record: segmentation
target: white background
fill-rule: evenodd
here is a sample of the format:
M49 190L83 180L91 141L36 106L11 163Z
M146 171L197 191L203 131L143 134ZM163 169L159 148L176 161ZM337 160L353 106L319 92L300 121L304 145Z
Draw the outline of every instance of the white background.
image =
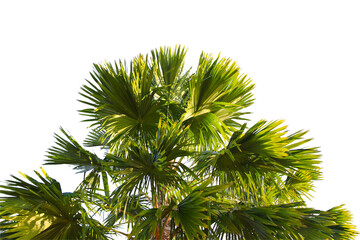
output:
M80 123L81 118L76 111L84 107L75 100L79 98L78 91L92 69L92 63L122 59L128 60L140 53L149 53L152 48L182 44L188 48L187 65L195 66L201 51L219 53L236 61L256 84L254 106L249 109L255 113L250 118L254 121L263 118L268 120L285 119L291 131L310 129L309 137L315 138L309 146L320 146L322 153L324 180L316 184L317 189L309 206L325 210L344 203L354 216L354 223L360 227L359 188L360 171L359 136L360 70L360 7L354 1L179 1L0 1L0 145L1 155L0 182L19 171L29 173L38 169L43 163L45 152L54 143L53 132L59 133L59 125L68 130L81 143L87 132L87 123ZM61 182L64 191L73 191L80 179L80 175L75 176L70 168L44 166L49 174Z

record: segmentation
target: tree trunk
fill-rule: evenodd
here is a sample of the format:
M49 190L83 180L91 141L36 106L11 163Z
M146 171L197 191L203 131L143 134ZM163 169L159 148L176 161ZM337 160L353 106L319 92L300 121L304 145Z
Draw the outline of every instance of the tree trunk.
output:
M163 227L164 225L163 230L163 235L162 239L165 240L170 240L170 236L171 228L170 224L171 224L170 218L170 217L163 220L164 221L163 225L164 223Z

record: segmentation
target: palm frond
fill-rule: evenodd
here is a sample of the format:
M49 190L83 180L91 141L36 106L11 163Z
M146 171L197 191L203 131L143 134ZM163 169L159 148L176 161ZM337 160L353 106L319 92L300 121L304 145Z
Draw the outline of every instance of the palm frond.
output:
M158 152L149 153L140 148L134 146L129 152L130 155L128 159L122 159L114 156L108 155L108 159L114 160L114 166L118 175L122 175L118 182L122 183L118 189L113 192L115 199L126 192L130 193L140 192L146 192L152 188L153 194L155 196L156 189L161 188L162 185L175 185L180 186L182 180L181 175L182 169L174 162L168 162L161 158L159 158Z
M213 186L209 186L211 179L209 179L203 182L193 184L188 187L184 196L180 199L173 198L169 199L168 203L158 208L145 209L135 216L137 219L133 227L132 233L130 235L135 237L135 239L162 239L166 226L173 225L172 230L169 234L177 239L181 236L181 239L198 239L207 237L206 231L207 225L211 218L211 216L214 212L210 207L209 202L216 198L217 194L225 189L229 185Z
M108 175L105 169L106 159L100 159L97 155L90 152L85 149L70 135L63 129L61 128L61 132L66 136L64 138L57 134L55 134L56 142L56 146L50 148L47 153L47 157L45 165L58 165L62 164L69 165L73 165L75 170L79 173L84 173L84 180L79 184L79 189L86 189L93 193L98 190L103 190L107 196L109 196L109 192ZM101 181L102 179L103 185L103 189L99 189Z
M161 47L160 49L156 49L152 51L153 66L156 66L157 72L157 79L156 88L154 89L159 97L164 103L164 107L161 111L166 117L172 119L173 121L177 121L185 111L185 107L189 96L189 81L191 77L190 70L184 71L184 62L187 50L180 46L176 46L174 50L169 47Z
M101 147L107 149L109 148L108 142L109 140L110 139L106 138L106 134L104 130L98 129L92 129L85 140L84 141L84 146L87 147Z
M166 122L160 121L158 125L158 129L154 138L148 140L146 145L139 145L134 142L128 146L126 150L122 152L118 152L117 155L109 154L107 156L109 166L112 168L111 173L118 177L117 182L122 183L113 193L114 198L117 199L126 192L131 193L135 195L143 193L149 194L150 188L153 203L157 202L157 198L164 196L167 187L175 186L178 187L185 183L183 172L191 173L186 165L181 162L182 159L187 157L192 154L188 149L188 141L186 131L183 130L184 126L180 123L170 125Z
M189 125L196 138L204 149L217 149L219 144L230 135L234 128L239 126L237 120L242 119L242 115L247 113L242 111L245 107L250 106L253 101L251 91L254 86L245 75L240 74L240 68L231 60L219 57L214 60L211 55L203 53L200 58L198 67L195 75L191 78L189 86L190 96L187 106L184 118L187 124Z
M89 120L106 132L106 136L112 144L111 146L115 146L119 143L128 139L138 139L139 133L144 134L148 137L151 137L155 130L159 117L159 110L162 106L162 101L155 99L155 93L152 89L156 76L156 68L151 66L147 57L140 55L130 63L130 70L127 71L126 66L120 61L113 65L109 63L102 65L94 65L95 71L91 74L93 82L87 81L88 85L83 85L81 94L85 100L79 100L90 107L86 109L80 110L81 114L90 118Z
M80 239L83 232L83 228L87 228L93 232L97 232L97 239L107 239L105 235L106 231L100 227L100 224L86 214L82 208L81 203L75 194L67 194L62 192L60 185L56 180L48 176L43 169L43 176L35 171L41 182L23 173L23 177L28 181L25 181L13 176L13 180L8 180L6 185L1 185L0 193L4 195L0 200L0 212L3 220L7 222L5 232L10 238L27 239Z
M286 136L286 126L281 126L282 121L275 121L267 123L266 121L261 121L246 130L246 124L233 134L226 148L218 152L205 152L196 159L196 168L200 173L204 174L208 173L216 177L220 183L236 181L234 192L235 196L240 197L242 201L254 201L252 202L264 201L264 197L270 202L283 202L302 201L301 197L304 193L308 194L313 188L312 181L320 179L319 155L316 148L296 148L307 142L311 139L302 139L306 132L302 131ZM282 176L288 176L285 182ZM254 196L249 199L250 195Z
M229 184L225 185L212 186L208 186L212 181L212 179L208 179L199 185L194 187L176 206L171 213L171 220L178 230L176 234L186 236L187 239L198 239L205 238L207 230L206 229L210 227L209 224L211 217L215 213L210 204L216 197L218 193L222 191L229 186Z
M337 207L328 211L322 211L311 208L302 207L303 203L293 203L291 204L275 205L260 207L248 207L241 205L237 205L232 209L224 211L213 218L216 225L215 232L217 238L236 239L259 239L263 240L278 239L308 239L312 240L323 239L354 239L356 233L353 226L349 224L348 213L340 207ZM337 220L337 216L341 216L347 219Z
M56 146L50 148L47 152L45 163L45 165L53 165L64 164L73 165L75 170L77 170L81 172L85 172L95 168L101 165L101 159L94 154L90 152L85 149L70 135L61 127L61 132L66 136L64 138L57 134L55 134Z
M176 46L173 52L170 47L161 47L160 49L156 49L152 51L152 58L156 61L160 71L159 78L162 86L167 86L169 93L173 92L170 88L176 88L178 84L183 84L179 78L182 74L186 52L185 48L180 46Z

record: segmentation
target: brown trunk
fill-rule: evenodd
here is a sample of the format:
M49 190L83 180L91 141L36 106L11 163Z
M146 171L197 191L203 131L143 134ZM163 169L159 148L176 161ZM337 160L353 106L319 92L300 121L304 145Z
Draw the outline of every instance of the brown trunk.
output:
M155 238L156 240L160 240L159 233L159 227L157 227L155 234Z
M162 239L165 240L170 240L170 235L171 229L170 222L170 218L168 218L164 219L163 235Z

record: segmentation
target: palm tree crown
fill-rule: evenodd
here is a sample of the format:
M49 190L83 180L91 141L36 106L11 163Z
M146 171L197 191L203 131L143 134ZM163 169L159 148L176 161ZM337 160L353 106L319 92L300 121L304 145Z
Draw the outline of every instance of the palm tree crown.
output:
M247 118L246 108L254 102L251 91L254 87L250 79L242 73L236 63L229 59L202 53L195 71L184 69L185 49L177 45L173 50L168 47L153 50L150 55L138 55L128 65L122 61L94 65L90 80L80 89L81 101L87 107L79 111L91 125L91 130L82 147L69 133L61 129L62 135L55 134L56 144L48 150L46 164L69 164L84 175L84 179L73 193L63 193L59 183L43 171L43 175L36 172L40 181L25 175L28 182L15 177L0 188L0 228L5 239L110 239L119 235L131 239L354 239L356 235L349 212L341 206L324 211L306 207L303 198L310 198L314 188L313 182L321 178L319 149L304 146L311 139L304 138L306 131L289 133L282 121L260 121L251 125ZM102 158L84 148L99 147L106 153ZM124 232L119 227L123 224L128 225L128 232ZM102 213L100 220L92 215Z

